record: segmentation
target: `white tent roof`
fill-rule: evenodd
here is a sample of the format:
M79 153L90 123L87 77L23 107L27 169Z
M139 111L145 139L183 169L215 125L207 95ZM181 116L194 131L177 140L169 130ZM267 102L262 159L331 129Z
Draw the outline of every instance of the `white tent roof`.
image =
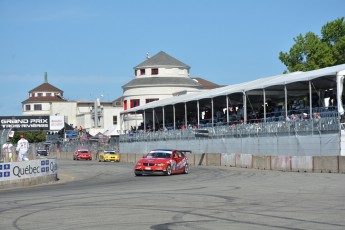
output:
M106 130L103 134L103 135L110 136L118 136L120 133L119 134L120 130L120 126L118 125L109 130Z
M125 111L121 112L121 114L128 113L135 113L133 112L159 107L192 101L200 100L207 98L213 98L218 96L227 95L234 93L245 92L250 90L259 89L263 89L271 86L278 85L284 85L289 84L295 82L307 81L326 76L334 76L341 71L345 71L345 64L341 64L343 65L339 65L316 70L305 72L296 72L288 74L282 74L274 76L263 78L258 79L251 81L227 86L206 91L190 94L173 97L149 103L144 105L129 109Z

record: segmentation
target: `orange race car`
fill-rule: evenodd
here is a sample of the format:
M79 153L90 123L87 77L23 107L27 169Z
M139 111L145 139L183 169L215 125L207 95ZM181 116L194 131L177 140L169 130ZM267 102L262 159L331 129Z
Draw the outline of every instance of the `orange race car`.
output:
M189 173L189 162L186 154L192 152L189 150L185 150L163 149L156 149L151 151L141 159L137 162L134 168L134 172L136 176L156 174L161 174L170 176L172 174L184 173L187 174Z

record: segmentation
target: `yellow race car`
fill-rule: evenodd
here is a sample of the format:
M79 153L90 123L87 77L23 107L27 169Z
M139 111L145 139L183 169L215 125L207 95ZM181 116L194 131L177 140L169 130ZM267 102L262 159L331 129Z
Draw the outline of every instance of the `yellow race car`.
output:
M113 150L105 150L101 152L100 151L98 158L99 162L103 161L104 162L108 161L119 162L120 160L120 155L119 153L115 153L115 151Z

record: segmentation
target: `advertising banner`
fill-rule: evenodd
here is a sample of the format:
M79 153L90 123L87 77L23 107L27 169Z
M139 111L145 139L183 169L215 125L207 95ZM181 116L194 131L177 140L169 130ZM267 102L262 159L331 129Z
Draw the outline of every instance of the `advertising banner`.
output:
M0 116L0 129L10 129L23 131L44 130L60 130L65 127L64 126L64 116Z
M63 127L64 129L64 116L50 116L50 130L57 131L62 129Z
M57 160L55 159L41 159L39 160L35 160L19 162L4 163L0 163L0 181L16 180L41 176L48 175L57 174Z

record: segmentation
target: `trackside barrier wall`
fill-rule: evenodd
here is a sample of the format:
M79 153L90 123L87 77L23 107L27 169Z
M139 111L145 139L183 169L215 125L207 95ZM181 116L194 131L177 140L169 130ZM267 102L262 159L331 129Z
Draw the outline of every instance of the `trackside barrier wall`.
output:
M271 169L275 171L291 171L291 157L289 156L271 156Z
M26 186L35 185L49 182L58 180L58 172L57 159L53 158L49 159L42 159L19 162L0 163L0 189L6 188L10 188Z
M312 172L313 170L313 157L311 156L292 156L291 159L291 171L296 172Z
M340 156L339 155L338 160L339 173L345 173L345 156Z
M223 166L245 168L250 168L276 171L297 172L340 173L345 173L345 156L270 156L266 156L247 154L225 153L193 153L187 155L191 165L214 166ZM144 154L140 153L135 154L131 153L121 153L121 162L134 163L143 157ZM71 159L71 153L51 153L50 156L54 156L58 159Z
M253 168L256 169L267 170L271 170L271 156L253 156L252 161L253 159Z
M235 155L236 163L236 167L247 168L252 168L252 165L253 159L251 154L237 154Z
M221 156L221 164L222 166L226 166L235 167L236 165L236 154L234 154L222 153Z
M338 156L330 157L323 157L319 156L321 157L315 157L313 158L314 162L313 169L314 172L318 172L322 173L324 172L335 173L339 172Z

